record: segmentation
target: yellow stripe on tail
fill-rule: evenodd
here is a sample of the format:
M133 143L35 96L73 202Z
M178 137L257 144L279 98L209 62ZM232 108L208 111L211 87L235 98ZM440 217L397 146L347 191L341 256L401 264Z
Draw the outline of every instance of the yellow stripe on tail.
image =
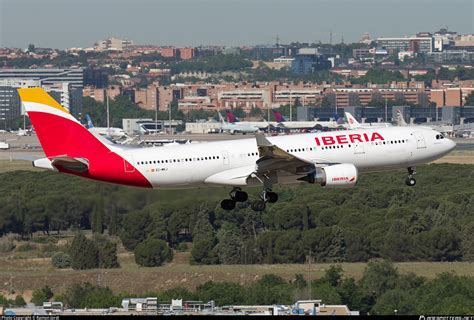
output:
M32 102L41 104L49 106L57 109L69 114L69 111L63 107L47 93L44 89L40 88L21 88L17 89L20 96L21 102Z

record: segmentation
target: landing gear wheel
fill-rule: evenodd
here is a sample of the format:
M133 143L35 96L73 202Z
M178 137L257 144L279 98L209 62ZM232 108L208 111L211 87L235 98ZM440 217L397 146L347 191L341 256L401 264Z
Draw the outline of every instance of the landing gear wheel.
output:
M235 209L236 201L233 199L225 199L221 201L221 208L225 210L231 210Z
M405 181L407 186L415 186L416 182L415 178L411 177L407 177L406 181Z
M246 192L242 191L236 191L233 198L238 202L244 202L248 200L248 194Z
M265 210L266 204L266 202L262 200L256 200L252 202L251 207L254 211L261 211Z
M416 174L416 168L414 167L408 167L408 176L405 181L407 186L415 186L416 182L415 178L414 177Z
M278 201L278 194L274 192L267 192L266 194L266 198L269 203L274 203Z

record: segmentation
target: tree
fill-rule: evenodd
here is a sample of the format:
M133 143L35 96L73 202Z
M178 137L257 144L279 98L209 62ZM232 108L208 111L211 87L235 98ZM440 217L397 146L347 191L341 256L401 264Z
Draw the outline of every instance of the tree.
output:
M236 264L241 263L241 251L243 244L243 242L236 230L229 228L222 227L217 234L218 243L216 247L217 254L219 258L220 263L227 264Z
M234 305L241 304L245 303L245 293L244 288L240 285L236 283L230 282L215 282L209 281L197 287L196 294L198 299L202 301L209 301L214 300L217 306Z
M94 205L94 208L92 212L91 219L91 224L92 230L94 233L98 233L102 234L104 230L104 201L103 196L99 195L99 198Z
M147 236L153 229L153 221L148 212L139 211L135 211L130 213L125 216L123 223L123 230L120 237L125 248L129 250L134 250L137 245L145 240Z
M98 287L88 283L82 284L75 284L68 288L62 298L63 303L67 306L71 308L93 308L116 307L120 307L121 297L119 296L114 296L113 292L108 288Z
M399 276L397 270L392 263L384 260L380 261L372 260L367 265L364 271L363 276L361 280L361 285L365 292L369 295L376 299L384 293L389 290L395 288L398 281Z
M26 302L23 297L24 296L18 295L17 295L14 300L14 305L17 307L22 307L26 306Z
M215 264L219 261L216 250L217 238L216 240L215 232L209 220L210 216L208 211L204 209L201 209L198 214L197 221L192 233L193 235L193 246L191 252L191 264Z
M33 44L29 44L28 47L28 52L35 52L35 45Z
M108 234L111 235L118 235L119 230L119 226L117 205L116 205L115 201L110 201L108 204L107 209L109 218L108 229Z
M340 285L342 281L343 277L343 270L341 266L337 266L331 265L328 270L326 270L325 274L321 279L321 281L328 282L331 286L336 287Z
M246 300L246 304L288 304L293 302L293 288L283 279L281 277L270 274L267 274L250 286L247 290Z
M153 239L148 239L136 246L134 253L136 263L142 266L153 267L160 266L166 262L170 262L173 257L173 252L163 240Z
M116 268L120 267L117 256L117 244L109 240L104 236L97 234L94 236L94 240L98 249L98 268Z
M242 107L237 107L232 110L232 111L236 117L241 119L245 118L247 114L245 112Z
M372 309L373 313L379 315L391 315L395 314L400 315L410 315L415 314L415 306L416 300L413 296L412 292L396 288L388 291L383 294L378 298L376 303Z
M94 268L98 267L98 250L94 242L90 240L88 240L82 232L78 232L74 238L70 248L71 263L72 269L78 270Z
M48 301L52 298L54 294L50 287L46 285L43 288L34 290L32 296L31 302L37 306L42 306L44 302Z

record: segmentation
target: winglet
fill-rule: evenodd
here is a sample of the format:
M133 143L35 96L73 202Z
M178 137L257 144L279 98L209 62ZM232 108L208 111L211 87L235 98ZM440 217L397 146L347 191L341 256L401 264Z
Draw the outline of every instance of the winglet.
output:
M270 147L274 145L263 135L265 134L258 133L256 134L255 135L258 148L259 147Z

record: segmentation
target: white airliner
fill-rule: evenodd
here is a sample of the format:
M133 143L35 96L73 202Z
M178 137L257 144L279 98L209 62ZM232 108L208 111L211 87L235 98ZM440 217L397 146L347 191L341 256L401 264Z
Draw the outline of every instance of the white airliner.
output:
M361 124L353 117L351 113L347 112L345 112L345 116L347 120L347 124L346 126L350 129L370 128L373 128L388 127L392 125L389 123L365 123Z
M111 138L115 139L119 139L126 136L126 135L123 129L119 128L111 127L110 128L104 127L95 127L93 124L91 119L89 115L88 114L86 115L87 121L87 125L89 130L94 133Z
M231 122L226 122L220 113L221 112L218 112L220 121L221 123L221 129L223 132L227 132L231 134L240 133L246 134L249 133L255 133L259 131L258 127L251 124L238 122L230 123Z
M40 88L24 88L17 91L36 131L46 157L35 161L34 166L111 183L150 188L185 188L205 186L227 186L232 189L230 197L220 202L223 209L232 210L238 201L246 201L249 195L241 189L248 186L263 186L258 200L252 201L252 209L259 211L264 210L267 202L274 203L279 197L272 189L275 184L298 183L316 183L326 187L354 187L361 172L408 168L407 186L415 185L415 166L438 159L453 150L456 144L435 130L427 128L393 126L384 128L362 129L270 137L258 133L254 138L172 146L165 148L131 148L104 142L86 129L65 109Z
M338 123L335 121L288 121L282 116L280 112L274 111L275 120L276 120L275 126L287 129L318 129L320 130L324 128L328 128L335 129L339 127Z

